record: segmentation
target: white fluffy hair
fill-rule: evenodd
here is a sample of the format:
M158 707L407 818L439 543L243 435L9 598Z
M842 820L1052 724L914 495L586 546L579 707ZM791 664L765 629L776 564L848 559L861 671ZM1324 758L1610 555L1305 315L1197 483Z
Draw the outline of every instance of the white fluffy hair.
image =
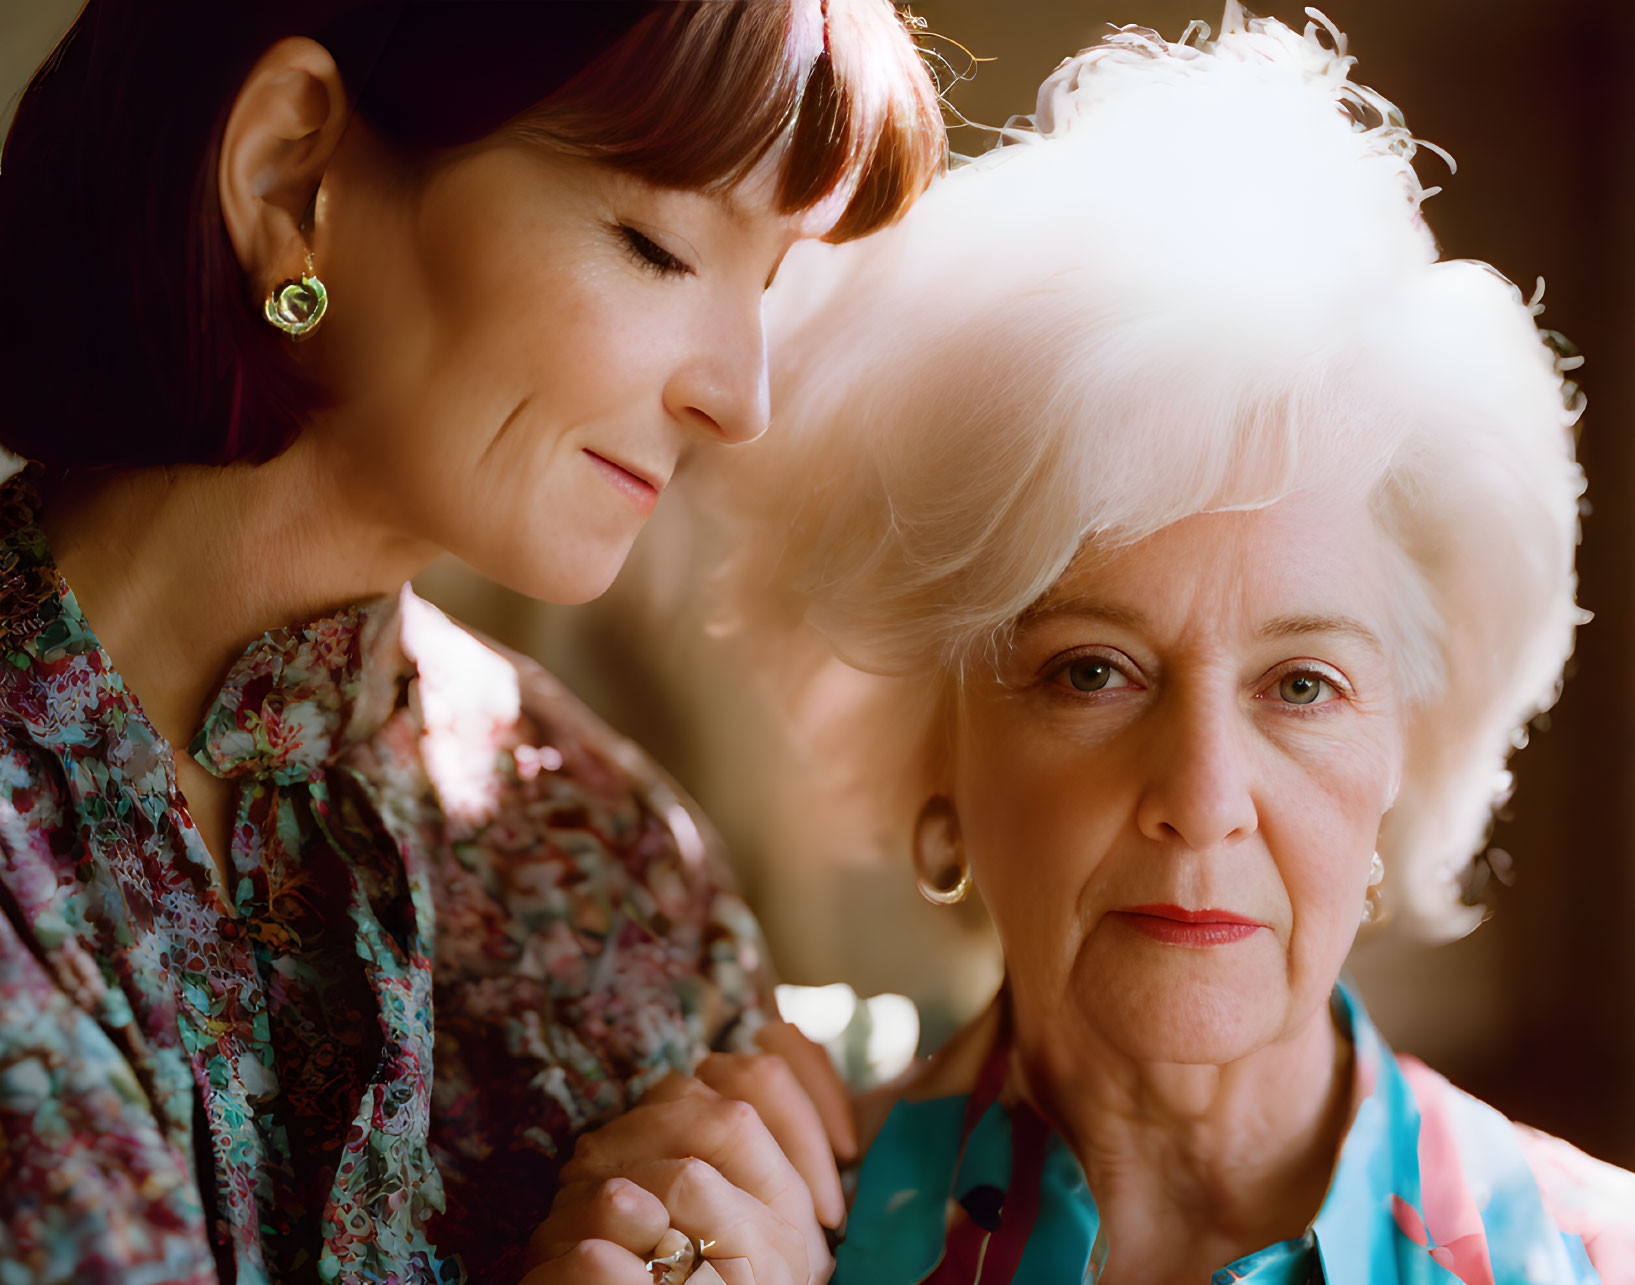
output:
M1509 786L1504 764L1532 716L1553 703L1578 622L1573 564L1583 483L1570 433L1581 402L1518 289L1483 263L1442 259L1419 210L1426 196L1411 164L1418 145L1389 101L1352 82L1343 37L1315 12L1303 35L1272 19L1243 19L1232 2L1222 36L1195 22L1178 44L1129 26L1064 62L1041 86L1036 115L1011 122L996 148L942 180L895 228L848 246L801 248L772 297L775 431L739 456L725 502L747 522L728 583L750 640L787 658L801 631L813 631L855 668L901 678L892 691L941 686L990 654L1009 626L1059 578L1081 548L1125 546L1193 513L1265 506L1296 491L1345 489L1367 500L1400 564L1392 646L1407 702L1408 756L1401 790L1381 837L1389 901L1421 932L1452 935L1476 922L1457 902L1459 881Z

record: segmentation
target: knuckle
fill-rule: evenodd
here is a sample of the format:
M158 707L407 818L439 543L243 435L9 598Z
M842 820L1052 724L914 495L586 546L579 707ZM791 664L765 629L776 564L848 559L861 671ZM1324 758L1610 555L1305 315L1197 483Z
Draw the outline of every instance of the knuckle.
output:
M759 1113L753 1105L740 1099L725 1099L719 1109L719 1113L722 1125L730 1133L738 1136L755 1131L762 1125Z
M616 1214L633 1214L639 1206L639 1198L635 1184L622 1177L613 1177L602 1182L597 1190L596 1201Z
M592 1132L581 1135L575 1145L568 1168L587 1168L594 1167L603 1150L603 1145L597 1133Z
M682 1180L696 1187L707 1184L714 1172L713 1168L707 1161L695 1156L687 1156L680 1162L679 1173Z
M611 1273L619 1266L621 1250L610 1242L599 1240L585 1240L575 1244L559 1261L574 1271L570 1279L579 1280L581 1276L593 1273Z
M698 1195L707 1190L712 1169L706 1162L696 1157L688 1156L676 1162L674 1171L669 1187L672 1197L681 1197L689 1195Z

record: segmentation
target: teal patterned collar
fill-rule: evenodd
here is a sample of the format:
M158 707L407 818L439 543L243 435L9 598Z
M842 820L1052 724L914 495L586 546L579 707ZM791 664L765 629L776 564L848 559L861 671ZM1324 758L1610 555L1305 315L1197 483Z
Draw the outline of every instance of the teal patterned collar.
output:
M1494 1285L1495 1281L1585 1282L1598 1279L1571 1241L1557 1234L1513 1138L1514 1130L1503 1117L1462 1094L1458 1122L1424 1129L1413 1087L1348 984L1339 984L1331 1000L1339 1026L1355 1043L1356 1107L1320 1211L1303 1237L1264 1248L1216 1271L1211 1283L1373 1285L1394 1281L1428 1285ZM916 1285L935 1270L944 1251L949 1193L967 1210L999 1207L1011 1182L1011 1120L997 1103L982 1116L961 1154L960 1135L966 1096L897 1104L864 1161L844 1243L839 1247L833 1285ZM1105 1266L1108 1247L1082 1170L1062 1139L1052 1134L1044 1163L1038 1214L1013 1280L1031 1285L1095 1285ZM1421 1182L1422 1162L1434 1167L1429 1200ZM1473 1157L1486 1172L1468 1174Z

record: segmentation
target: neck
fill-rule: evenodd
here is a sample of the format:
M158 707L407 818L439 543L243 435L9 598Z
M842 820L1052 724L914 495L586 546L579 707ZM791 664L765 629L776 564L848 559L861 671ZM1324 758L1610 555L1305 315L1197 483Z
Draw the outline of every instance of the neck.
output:
M393 591L434 557L436 552L361 516L341 491L336 471L322 466L309 433L278 458L264 465L187 466L122 473L71 486L48 498L41 520L56 562L107 652L159 732L174 744L186 744L227 668L261 633Z
M1086 1171L1110 1250L1109 1270L1121 1278L1135 1265L1170 1264L1174 1272L1136 1268L1134 1275L1166 1280L1209 1272L1247 1253L1302 1234L1321 1204L1352 1109L1352 1047L1337 1031L1325 1004L1310 1019L1284 1038L1226 1065L1138 1062L1090 1036L1064 1057L1058 1034L1033 1044L1019 1022L1014 1066L1021 1089L1062 1134Z

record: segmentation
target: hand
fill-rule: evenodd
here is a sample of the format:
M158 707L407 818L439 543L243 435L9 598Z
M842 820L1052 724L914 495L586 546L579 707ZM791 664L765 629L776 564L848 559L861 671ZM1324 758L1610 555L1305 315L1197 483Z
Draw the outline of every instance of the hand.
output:
M530 1240L527 1261L536 1265L523 1284L652 1285L643 1263L670 1225L709 1243L705 1263L690 1279L700 1285L822 1285L833 1266L819 1223L837 1227L845 1215L834 1154L850 1159L857 1151L848 1100L823 1051L781 1022L768 1027L761 1043L783 1055L714 1055L699 1066L696 1080L671 1075L625 1116L582 1138L550 1216Z
M833 1159L843 1166L856 1160L859 1150L854 1110L850 1092L837 1073L825 1049L802 1034L792 1023L772 1020L761 1028L756 1040L764 1050L785 1063L812 1104L822 1123ZM700 1077L725 1096L741 1098L757 1106L764 1118L780 1115L770 1104L754 1094L754 1086L763 1082L761 1076L736 1077L716 1076L713 1068L744 1061L717 1054L700 1067ZM796 1163L812 1185L820 1219L826 1227L838 1228L845 1217L844 1201L831 1208L819 1199L817 1173L834 1167L826 1161L812 1166L812 1172ZM794 1138L772 1123L768 1125L789 1155Z

